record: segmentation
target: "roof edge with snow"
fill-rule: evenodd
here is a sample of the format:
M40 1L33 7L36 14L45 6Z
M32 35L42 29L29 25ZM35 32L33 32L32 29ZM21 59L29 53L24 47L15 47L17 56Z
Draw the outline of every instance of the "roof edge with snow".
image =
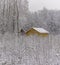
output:
M48 31L43 28L39 28L33 27L33 29L41 33L50 33Z

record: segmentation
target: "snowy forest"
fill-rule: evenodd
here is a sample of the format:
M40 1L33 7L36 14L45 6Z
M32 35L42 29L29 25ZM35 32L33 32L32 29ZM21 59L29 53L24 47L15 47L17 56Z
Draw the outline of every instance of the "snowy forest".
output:
M44 7L43 10L40 10L36 12L30 12L29 9L29 2L26 0L0 0L0 65L60 65L60 10L49 10ZM45 38L46 37L42 37L35 35L28 36L24 35L21 35L20 32L21 28L24 28L22 27L26 25L27 24L32 24L32 26L37 27L41 27L49 31L49 35Z
M1 31L1 33L3 33L4 34L5 32L18 32L18 31L20 27L19 26L22 26L22 24L24 24L24 22L23 21L27 21L27 13L28 13L28 3L27 0L26 1L25 0L1 0L1 2L0 2L0 31ZM20 22L20 21L22 21ZM25 23L26 23L26 22Z
M49 10L45 8L42 8L44 9L36 12L31 13L33 12L30 12L28 6L29 8L28 1L26 0L1 0L0 5L0 33L5 34L3 33L10 32L15 33L16 31L16 33L20 32L20 30L24 25L29 24L33 24L33 26L36 26L45 28L50 32L55 33L59 33L60 27L60 11L50 10Z

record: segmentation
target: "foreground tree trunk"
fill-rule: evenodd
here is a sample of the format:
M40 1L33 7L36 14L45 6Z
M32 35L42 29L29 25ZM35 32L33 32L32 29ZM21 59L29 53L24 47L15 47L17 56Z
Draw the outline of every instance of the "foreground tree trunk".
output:
M2 31L4 34L4 32L8 32L11 33L9 32L13 33L17 33L17 35L20 30L20 27L24 25L21 24L21 22L26 23L25 20L27 13L27 6L24 4L26 4L25 1L19 0L2 0L2 2L1 0L2 4L0 3L1 4L0 11L1 9L0 15L1 13L0 19L1 25L0 23L1 28L0 26L1 30L0 31ZM23 20L24 21L21 21L21 17ZM20 25L19 23L20 21Z

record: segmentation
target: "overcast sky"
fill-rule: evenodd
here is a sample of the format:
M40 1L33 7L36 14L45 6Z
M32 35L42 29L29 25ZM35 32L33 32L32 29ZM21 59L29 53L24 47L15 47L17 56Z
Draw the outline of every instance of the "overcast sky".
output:
M43 9L43 7L46 7L48 9L60 10L60 0L28 0L29 2L29 7L30 11L35 11Z

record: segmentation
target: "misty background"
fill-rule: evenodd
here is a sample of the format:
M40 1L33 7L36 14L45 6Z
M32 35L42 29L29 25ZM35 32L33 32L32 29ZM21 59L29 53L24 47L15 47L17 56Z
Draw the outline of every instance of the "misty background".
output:
M43 9L43 7L45 7L49 10L60 10L60 0L28 0L29 4L29 7L30 11L34 12L35 11Z

